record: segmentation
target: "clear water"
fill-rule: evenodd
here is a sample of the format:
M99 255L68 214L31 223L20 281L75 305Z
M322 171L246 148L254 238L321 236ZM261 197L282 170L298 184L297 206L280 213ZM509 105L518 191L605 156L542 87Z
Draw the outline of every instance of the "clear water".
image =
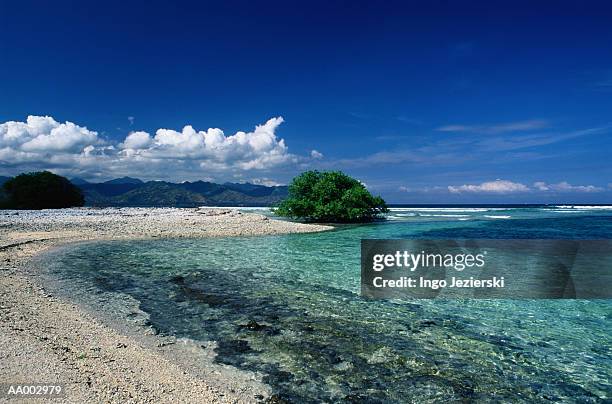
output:
M556 401L600 402L612 400L612 301L567 300L563 301L457 300L369 301L359 297L360 238L557 238L612 239L612 209L552 207L521 209L461 208L394 208L386 222L360 226L348 226L326 233L244 238L156 240L83 244L57 254L51 269L67 287L80 285L71 292L86 297L102 291L128 295L140 302L140 308L149 314L152 325L163 334L218 341L217 362L261 372L279 400L294 402L404 402L483 401L541 402Z

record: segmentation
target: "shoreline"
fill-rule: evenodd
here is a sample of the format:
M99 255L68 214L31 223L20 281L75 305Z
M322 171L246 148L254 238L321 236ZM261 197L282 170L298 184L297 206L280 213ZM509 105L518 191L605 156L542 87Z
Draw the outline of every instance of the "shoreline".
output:
M104 401L109 402L260 402L270 395L268 387L262 383L260 376L228 366L213 363L215 344L209 340L205 343L158 335L141 325L128 324L105 313L95 312L60 293L50 292L53 286L45 283L45 275L35 267L43 264L56 249L67 247L75 243L108 240L128 240L157 238L250 236L324 231L334 228L329 226L294 223L271 219L263 215L222 208L181 209L177 208L119 208L101 209L80 208L63 210L27 211L0 211L0 379L10 383L64 383L67 395L54 402Z

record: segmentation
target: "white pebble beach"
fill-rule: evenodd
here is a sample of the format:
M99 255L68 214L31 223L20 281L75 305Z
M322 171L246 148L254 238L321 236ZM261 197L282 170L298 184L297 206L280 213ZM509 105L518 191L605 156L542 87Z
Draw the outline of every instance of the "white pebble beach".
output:
M169 341L162 336L150 335L135 336L109 324L68 298L50 294L30 263L32 258L45 251L72 243L86 241L155 238L247 236L325 231L333 227L276 220L263 215L226 208L75 208L70 209L31 211L0 210L0 380L13 383L34 382L64 384L67 393L52 402L256 402L264 400L270 392L257 375L213 363L214 349L186 341ZM208 366L193 366L195 362Z

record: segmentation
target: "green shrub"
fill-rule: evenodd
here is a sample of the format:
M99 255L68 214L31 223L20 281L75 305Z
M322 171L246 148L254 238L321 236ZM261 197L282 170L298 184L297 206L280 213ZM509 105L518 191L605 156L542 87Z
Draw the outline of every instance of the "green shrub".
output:
M33 209L64 208L76 206L83 206L84 200L81 190L65 178L47 171L42 172L24 173L6 181L3 185L4 190L7 195L7 199L3 207L17 209Z
M294 178L289 187L289 197L280 203L274 211L276 215L302 220L317 222L367 222L380 218L382 214L388 211L385 201L379 196L372 196L362 183L338 171L327 172L307 171Z

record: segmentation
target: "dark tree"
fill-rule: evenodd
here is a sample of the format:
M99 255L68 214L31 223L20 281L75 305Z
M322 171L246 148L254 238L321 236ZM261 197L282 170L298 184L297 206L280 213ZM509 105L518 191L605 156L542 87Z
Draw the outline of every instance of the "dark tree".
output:
M78 206L83 206L84 200L81 190L65 178L47 171L26 173L17 176L5 182L3 185L4 190L7 195L6 207L16 209L33 209L64 208Z
M289 197L280 203L274 212L278 215L303 220L318 222L365 222L380 218L382 214L388 211L385 201L379 196L372 196L362 183L338 171L329 172L307 171L294 178L289 187Z

